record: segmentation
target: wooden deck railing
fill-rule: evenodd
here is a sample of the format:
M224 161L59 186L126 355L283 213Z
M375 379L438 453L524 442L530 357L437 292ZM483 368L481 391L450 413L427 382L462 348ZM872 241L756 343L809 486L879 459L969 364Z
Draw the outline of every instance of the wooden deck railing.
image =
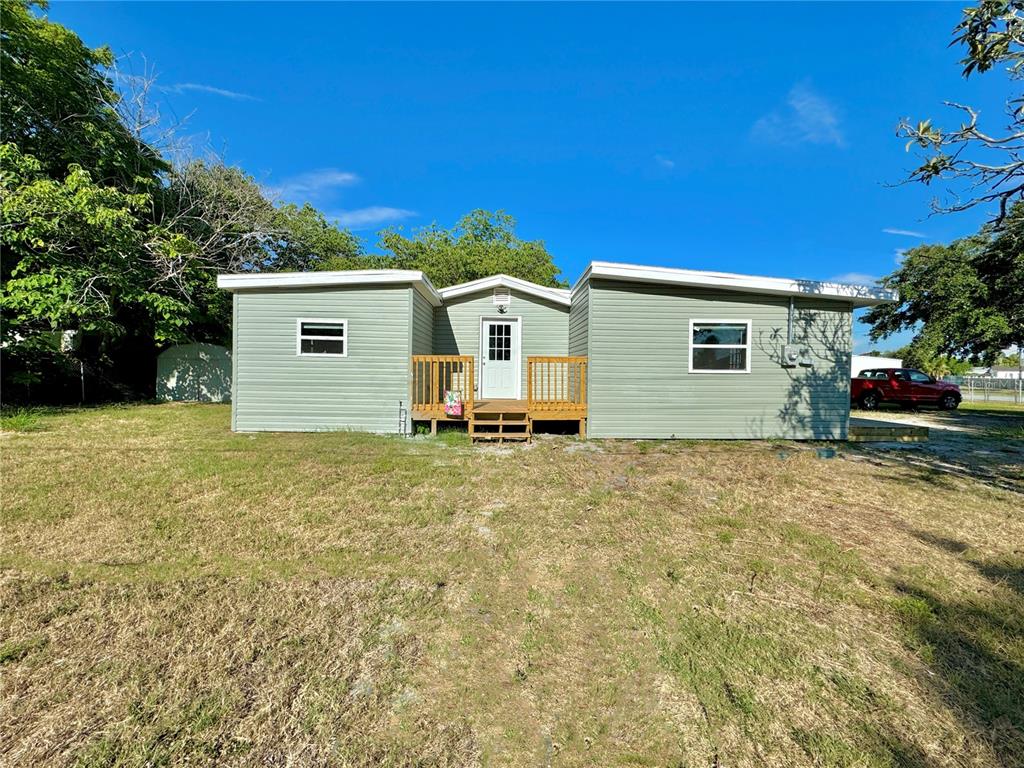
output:
M569 419L586 416L587 408L586 384L587 368L587 356L532 356L527 358L527 392L528 408L532 414Z
M475 385L473 356L453 355L412 355L412 411L416 414L444 416L444 392L448 390L458 391L461 395L464 412L467 416L473 410Z

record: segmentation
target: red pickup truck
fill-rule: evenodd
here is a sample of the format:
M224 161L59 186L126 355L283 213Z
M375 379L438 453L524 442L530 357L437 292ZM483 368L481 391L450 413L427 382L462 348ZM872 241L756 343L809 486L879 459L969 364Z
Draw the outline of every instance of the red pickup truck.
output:
M962 399L959 387L955 384L939 381L920 371L912 369L882 368L861 371L851 382L851 401L866 410L876 410L883 401L904 405L934 405L944 410L952 410L958 407Z

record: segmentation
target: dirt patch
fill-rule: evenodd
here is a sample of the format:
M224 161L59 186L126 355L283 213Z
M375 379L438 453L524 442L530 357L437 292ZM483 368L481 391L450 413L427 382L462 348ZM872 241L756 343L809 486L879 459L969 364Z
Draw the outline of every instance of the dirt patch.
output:
M859 419L884 423L909 424L928 427L929 440L919 443L881 443L861 444L855 451L864 456L905 463L928 475L972 478L1004 489L1024 493L1024 410L965 408L954 411L918 410L914 411L885 410L876 412L856 411L855 416Z

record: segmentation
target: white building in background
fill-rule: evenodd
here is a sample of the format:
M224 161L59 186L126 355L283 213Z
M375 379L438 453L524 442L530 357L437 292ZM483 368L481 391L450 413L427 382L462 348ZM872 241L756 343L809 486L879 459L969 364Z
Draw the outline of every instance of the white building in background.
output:
M997 379L1005 379L1016 380L1021 378L1021 373L1018 367L1002 366L992 366L988 371L987 375Z
M880 368L903 368L903 361L899 358L885 357L866 355L853 355L851 363L851 377L857 377L861 371Z

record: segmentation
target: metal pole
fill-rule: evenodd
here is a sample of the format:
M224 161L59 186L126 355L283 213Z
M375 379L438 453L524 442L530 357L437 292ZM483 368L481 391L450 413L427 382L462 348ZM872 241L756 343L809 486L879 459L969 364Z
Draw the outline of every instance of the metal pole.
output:
M789 299L787 332L787 344L791 345L793 342L793 332L794 310L794 299L791 295Z
M1017 389L1015 401L1018 405L1024 402L1024 344L1018 342L1018 372Z

